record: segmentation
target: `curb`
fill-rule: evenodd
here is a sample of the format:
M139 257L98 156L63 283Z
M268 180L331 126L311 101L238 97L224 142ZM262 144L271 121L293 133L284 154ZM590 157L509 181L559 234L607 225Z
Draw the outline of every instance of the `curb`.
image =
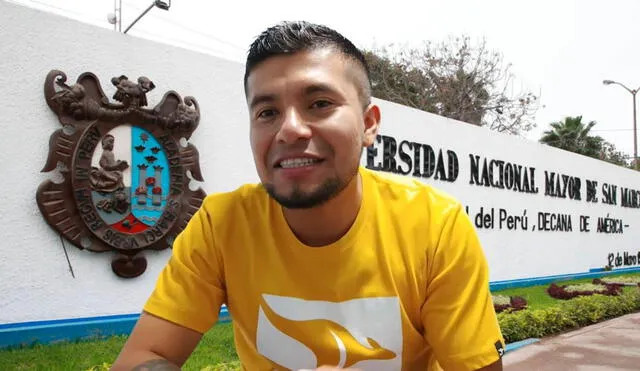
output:
M540 339L536 338L530 338L524 340L512 343L506 345L505 354L507 354L514 351L531 344L536 343L540 341Z

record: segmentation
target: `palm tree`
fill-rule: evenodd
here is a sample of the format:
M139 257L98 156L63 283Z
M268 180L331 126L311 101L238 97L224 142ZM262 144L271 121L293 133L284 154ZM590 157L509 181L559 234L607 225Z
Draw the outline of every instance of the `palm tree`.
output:
M562 121L550 123L551 129L544 132L540 140L540 142L548 145L576 153L595 158L600 158L602 151L602 138L597 136L590 136L590 130L597 124L594 120L586 124L582 122L582 116L567 117Z

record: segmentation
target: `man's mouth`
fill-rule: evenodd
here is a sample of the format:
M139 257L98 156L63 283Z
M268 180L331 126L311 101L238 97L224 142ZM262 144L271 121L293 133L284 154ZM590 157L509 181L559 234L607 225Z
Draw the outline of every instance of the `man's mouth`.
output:
M306 158L292 158L283 160L277 163L276 167L286 169L302 167L311 165L316 164L322 161L321 159L304 157Z

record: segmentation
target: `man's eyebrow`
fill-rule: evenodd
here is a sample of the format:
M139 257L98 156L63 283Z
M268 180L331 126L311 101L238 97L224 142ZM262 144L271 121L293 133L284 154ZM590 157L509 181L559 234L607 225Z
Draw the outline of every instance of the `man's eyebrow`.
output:
M259 104L272 102L276 100L276 95L274 94L258 94L260 95L256 95L251 99L250 104L250 108L252 109Z
M303 93L306 95L311 95L317 93L338 93L338 91L330 85L321 83L315 83L308 86L303 89Z
M306 86L303 90L303 95L312 95L318 93L329 93L338 94L339 92L333 87L327 84L321 83L316 83ZM251 98L249 106L251 110L256 106L263 103L268 103L273 102L277 100L277 94L259 94Z

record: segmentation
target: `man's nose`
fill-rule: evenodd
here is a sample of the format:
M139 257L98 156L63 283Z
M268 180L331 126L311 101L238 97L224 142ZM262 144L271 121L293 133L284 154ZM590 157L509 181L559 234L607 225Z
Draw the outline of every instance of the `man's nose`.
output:
M301 139L308 139L311 135L311 130L307 123L297 110L292 108L286 111L279 131L277 135L277 140L287 143L293 143Z

